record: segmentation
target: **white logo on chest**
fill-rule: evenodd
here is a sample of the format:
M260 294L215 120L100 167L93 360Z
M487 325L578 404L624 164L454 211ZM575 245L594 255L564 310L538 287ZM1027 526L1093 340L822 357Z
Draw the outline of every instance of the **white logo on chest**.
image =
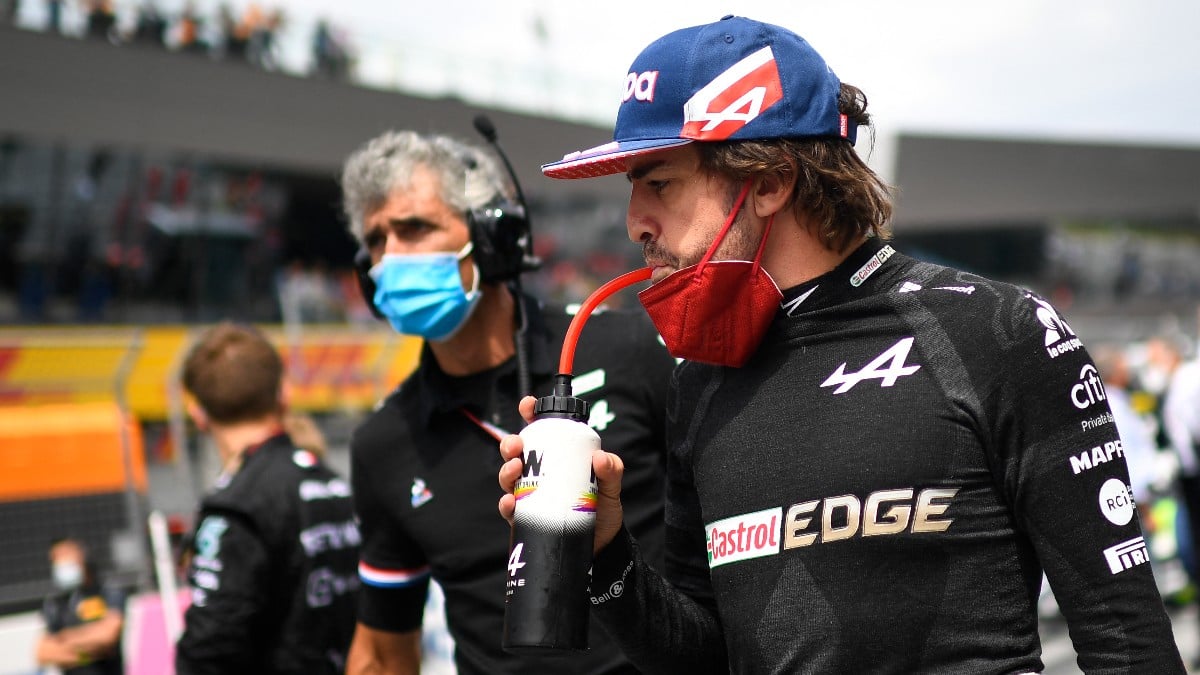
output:
M868 379L881 379L880 387L890 387L896 384L899 377L911 375L919 370L921 366L904 364L907 358L914 341L913 336L902 339L857 372L845 373L847 363L843 363L819 386L824 387L839 385L833 392L835 395L845 393L861 382Z

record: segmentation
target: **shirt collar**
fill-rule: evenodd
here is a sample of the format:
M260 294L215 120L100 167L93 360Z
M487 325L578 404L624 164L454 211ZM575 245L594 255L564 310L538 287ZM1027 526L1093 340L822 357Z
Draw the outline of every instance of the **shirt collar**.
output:
M414 386L421 423L427 426L434 415L455 411L466 406L478 414L487 413L493 389L502 386L511 387L515 396L517 387L517 361L515 355L494 368L464 376L451 376L442 371L427 343L422 346L418 368L409 382ZM556 344L543 316L541 303L531 296L522 293L521 298L527 319L526 341L528 349L530 376L534 377L554 375L561 344Z

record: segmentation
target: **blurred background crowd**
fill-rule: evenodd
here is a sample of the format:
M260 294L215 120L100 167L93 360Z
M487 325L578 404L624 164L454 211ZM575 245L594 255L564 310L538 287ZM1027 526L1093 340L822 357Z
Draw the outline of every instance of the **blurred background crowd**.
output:
M105 41L115 45L132 45L166 49L274 70L280 68L277 35L285 26L287 17L281 5L246 4L239 10L224 2L204 12L191 0L171 12L155 0L143 0L139 2L115 2L111 0L3 0L0 4L0 21L52 33ZM353 66L353 54L346 31L320 16L311 27L311 74L338 78L348 76Z

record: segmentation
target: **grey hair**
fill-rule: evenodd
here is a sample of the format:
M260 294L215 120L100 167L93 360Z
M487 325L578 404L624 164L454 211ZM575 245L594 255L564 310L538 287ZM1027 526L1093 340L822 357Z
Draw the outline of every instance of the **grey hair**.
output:
M370 140L346 159L341 178L343 208L351 232L358 242L363 242L364 216L384 204L394 190L407 188L416 167L424 166L440 178L440 198L453 208L465 213L511 193L507 179L492 155L478 147L445 135L419 133L407 130L386 132Z

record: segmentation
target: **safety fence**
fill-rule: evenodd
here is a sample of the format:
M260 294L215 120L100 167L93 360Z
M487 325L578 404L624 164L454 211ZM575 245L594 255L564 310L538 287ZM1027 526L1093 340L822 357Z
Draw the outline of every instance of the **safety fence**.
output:
M0 543L0 609L31 608L51 589L47 550L54 537L69 536L82 540L107 580L134 588L149 588L152 581L146 522L155 480L183 477L157 486L158 492L183 490L182 503L189 503L199 485L192 477L188 449L195 446L195 434L187 422L179 376L184 357L204 326L143 327L0 328ZM298 411L321 414L364 414L415 366L421 342L384 331L335 326L305 326L302 330L263 326L285 359L291 406Z
M175 413L179 366L201 327L144 327L0 328L0 406L123 399L123 406L140 421L166 421ZM332 412L368 409L391 387L414 369L421 341L382 330L368 330L338 326L305 326L301 331L266 325L264 330L284 355L287 365L292 407L309 412Z

